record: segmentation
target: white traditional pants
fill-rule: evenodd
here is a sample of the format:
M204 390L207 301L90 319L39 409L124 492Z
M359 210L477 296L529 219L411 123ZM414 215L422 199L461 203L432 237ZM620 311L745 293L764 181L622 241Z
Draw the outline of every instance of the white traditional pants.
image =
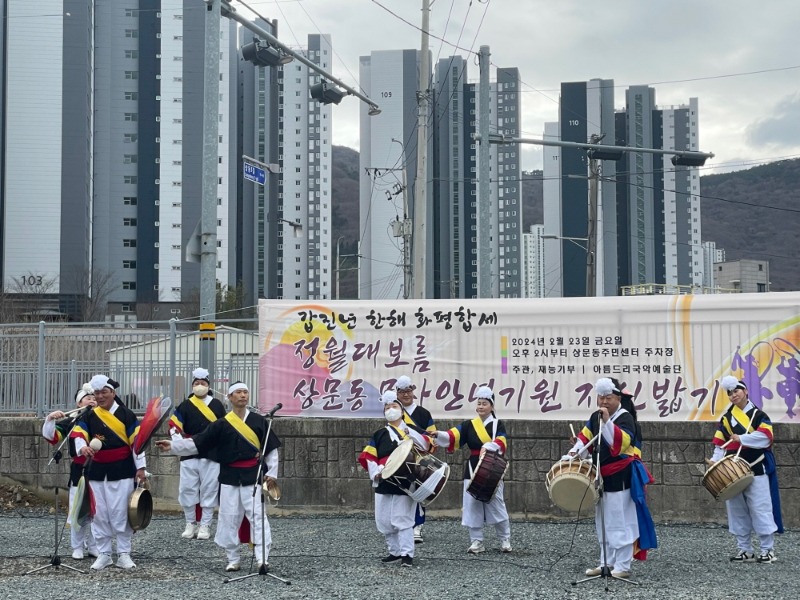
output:
M741 493L726 502L730 534L736 536L738 549L748 552L752 552L751 532L755 532L759 538L761 551L766 552L773 549L774 543L774 534L777 529L772 512L772 501L769 486L769 478L765 475L754 476L752 483Z
M133 531L128 522L128 506L130 498L134 490L134 478L115 481L89 481L95 502L96 512L92 522L92 530L99 552L106 554L112 554L112 539L116 537L118 554L131 553Z
M414 558L414 547L413 530L415 519L415 510L416 504L415 500L406 494L398 495L375 493L375 520L378 531L384 535L389 553L394 556L406 556Z
M93 553L97 553L97 547L91 529L91 519L87 523L78 530L73 527L70 528L71 532L71 546L73 550L86 548ZM69 486L69 493L68 514L71 513L77 487L73 486Z
M195 507L199 503L202 509L202 517L199 525L209 526L213 519L214 510L217 506L219 484L218 480L219 472L219 463L203 458L192 458L180 462L180 478L178 499L183 509L187 523L196 523Z
M271 529L262 504L260 490L253 496L253 486L232 486L221 483L220 487L218 524L215 536L215 543L226 551L228 562L239 562L240 558L239 548L240 544L238 533L243 517L247 517L250 522L251 541L254 545L257 563L268 562L269 553L271 546ZM262 549L262 527L264 536L264 543Z
M617 492L605 492L600 503L595 508L595 520L597 537L600 544L600 566L607 565L617 572L630 572L633 555L633 545L639 536L639 529L635 504L628 489ZM606 554L603 547L603 522L605 526ZM603 512L601 516L601 505Z
M488 503L481 502L466 492L471 480L464 480L463 495L462 525L469 528L471 541L484 541L483 530L484 524L494 525L498 538L502 540L510 540L510 527L509 518L504 499L504 481L500 481L493 497Z

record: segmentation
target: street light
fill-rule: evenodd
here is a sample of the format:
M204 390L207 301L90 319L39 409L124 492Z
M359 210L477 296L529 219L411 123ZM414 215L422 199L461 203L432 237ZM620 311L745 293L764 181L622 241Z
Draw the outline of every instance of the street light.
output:
M580 237L576 237L560 236L552 234L542 234L540 239L563 240L569 241L582 248L580 249L586 250L586 246L580 244L577 242L589 242L588 238Z
M312 98L324 104L339 104L346 94L346 93L325 81L310 86L309 91Z
M298 238L302 237L302 232L303 226L300 222L290 221L286 219L282 218L278 218L276 222L287 224L292 228L294 237Z
M245 60L261 67L277 67L292 62L293 58L291 55L285 54L265 41L254 38L252 43L247 44L241 47L242 56Z

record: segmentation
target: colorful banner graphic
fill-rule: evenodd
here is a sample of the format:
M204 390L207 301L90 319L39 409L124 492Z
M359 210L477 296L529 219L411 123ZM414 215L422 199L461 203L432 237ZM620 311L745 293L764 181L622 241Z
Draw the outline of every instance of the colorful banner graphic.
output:
M494 389L497 414L504 419L584 419L595 407L594 384L599 377L616 377L634 397L640 420L716 420L730 404L718 382L729 373L746 381L751 399L777 422L800 422L800 293L540 299L344 301L317 302L261 300L259 307L260 333L259 396L262 410L282 402L284 415L351 417L381 417L380 394L404 374L415 383L417 400L437 418L464 418L474 415L475 390L483 384Z

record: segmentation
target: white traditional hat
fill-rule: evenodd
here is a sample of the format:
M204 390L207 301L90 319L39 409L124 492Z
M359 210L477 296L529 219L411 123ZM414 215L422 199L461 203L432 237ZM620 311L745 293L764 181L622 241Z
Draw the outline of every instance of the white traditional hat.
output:
M476 399L484 399L489 401L494 406L494 396L492 390L487 386L480 386L476 392Z
M610 394L621 395L621 392L610 378L601 378L597 380L595 386L595 390L597 394L601 396L605 396Z
M229 395L238 390L245 390L249 392L249 388L248 387L245 383L239 382L235 382L229 387L228 391L228 395Z
M209 383L209 371L204 368L196 368L192 373L193 380L204 380Z
M108 377L102 374L98 374L93 376L89 383L94 391L99 391L107 387L110 389L115 390L116 388L116 383Z
M394 387L398 390L402 390L413 389L414 387L411 380L408 376L403 375L398 378Z
M721 386L729 393L737 389L747 390L747 387L744 381L738 380L734 377L729 375L724 377L721 381Z
M398 402L396 392L392 390L386 390L381 397L381 403L385 405L390 403L394 403Z

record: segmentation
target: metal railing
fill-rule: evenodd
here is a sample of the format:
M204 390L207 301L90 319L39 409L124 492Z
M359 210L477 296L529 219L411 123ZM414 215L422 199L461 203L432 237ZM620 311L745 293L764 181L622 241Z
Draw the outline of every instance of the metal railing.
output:
M118 395L129 407L138 412L144 409L149 399L159 395L170 396L177 403L188 394L192 370L199 366L199 321L172 321L137 322L121 328L118 323L33 323L0 325L0 414L34 414L40 417L55 409L72 408L75 391L95 374L104 374L119 382ZM258 405L258 335L256 319L235 319L237 325L253 326L253 330L229 328L222 319L216 322L215 365L211 386L218 398L223 395L232 381L246 382L251 390L251 404Z

